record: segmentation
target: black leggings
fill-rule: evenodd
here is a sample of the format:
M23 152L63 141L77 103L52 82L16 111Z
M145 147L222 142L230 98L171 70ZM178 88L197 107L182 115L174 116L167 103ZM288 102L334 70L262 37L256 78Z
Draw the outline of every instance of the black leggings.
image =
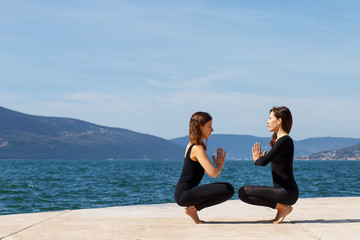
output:
M210 183L212 184L207 184L194 187L192 189L184 191L179 197L176 201L178 205L183 206L195 206L196 209L200 211L201 209L218 204L224 202L232 197L234 193L234 189L232 185L228 183Z
M281 187L256 186L255 186L246 186L239 189L239 198L243 201L252 205L267 206L271 208L275 208L277 203L280 203L288 205L293 205L297 200L299 194L287 190Z

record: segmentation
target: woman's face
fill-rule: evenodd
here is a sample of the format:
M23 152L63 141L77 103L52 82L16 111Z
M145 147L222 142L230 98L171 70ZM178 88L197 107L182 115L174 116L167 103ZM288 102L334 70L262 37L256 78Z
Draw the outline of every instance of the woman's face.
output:
M267 122L268 128L270 132L272 132L276 131L280 128L281 124L281 118L276 118L273 111L271 111L269 116L269 120Z
M214 131L212 127L212 120L208 121L204 126L201 126L202 136L204 138L209 138L212 132Z

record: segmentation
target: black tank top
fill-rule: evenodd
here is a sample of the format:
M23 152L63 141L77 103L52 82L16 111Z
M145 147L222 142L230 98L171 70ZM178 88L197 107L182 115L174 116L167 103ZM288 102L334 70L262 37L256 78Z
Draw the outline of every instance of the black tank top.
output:
M204 174L204 170L200 163L196 161L191 160L190 155L192 149L194 145L194 144L190 146L184 159L184 163L181 175L179 180L176 186L175 193L175 199L178 199L183 192L187 190L191 189L196 186L198 186L202 179Z

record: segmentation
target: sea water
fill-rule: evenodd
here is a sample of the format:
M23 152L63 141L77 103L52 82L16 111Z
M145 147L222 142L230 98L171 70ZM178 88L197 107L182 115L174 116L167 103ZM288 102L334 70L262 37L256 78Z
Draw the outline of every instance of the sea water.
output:
M173 161L141 160L114 160L110 161L98 160L0 160L0 215L8 214L25 213L71 209L80 209L145 204L174 203L173 193L182 169L183 160ZM360 196L360 176L359 172L360 166L360 161L294 161L294 174L299 187L301 198L323 197ZM222 181L231 183L235 189L233 199L237 199L237 190L243 185L272 185L270 165L263 167L255 166L252 161L227 161L219 177L215 179L205 176L200 184Z

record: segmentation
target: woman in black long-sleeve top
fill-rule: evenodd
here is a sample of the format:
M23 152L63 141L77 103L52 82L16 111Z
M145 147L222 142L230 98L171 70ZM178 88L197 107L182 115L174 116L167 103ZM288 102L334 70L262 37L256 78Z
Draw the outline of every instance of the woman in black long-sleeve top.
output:
M290 110L285 107L275 107L270 110L270 116L267 124L270 131L274 132L270 144L272 148L268 153L265 151L261 154L261 147L259 143L256 143L252 149L255 165L264 166L271 162L271 167L273 183L273 187L265 186L245 186L239 189L239 198L243 201L250 204L270 207L278 210L276 217L270 222L277 223L281 223L284 219L292 210L292 205L297 201L299 194L298 187L294 178L293 171L293 161L294 147L292 139L289 135L292 124L292 118Z

